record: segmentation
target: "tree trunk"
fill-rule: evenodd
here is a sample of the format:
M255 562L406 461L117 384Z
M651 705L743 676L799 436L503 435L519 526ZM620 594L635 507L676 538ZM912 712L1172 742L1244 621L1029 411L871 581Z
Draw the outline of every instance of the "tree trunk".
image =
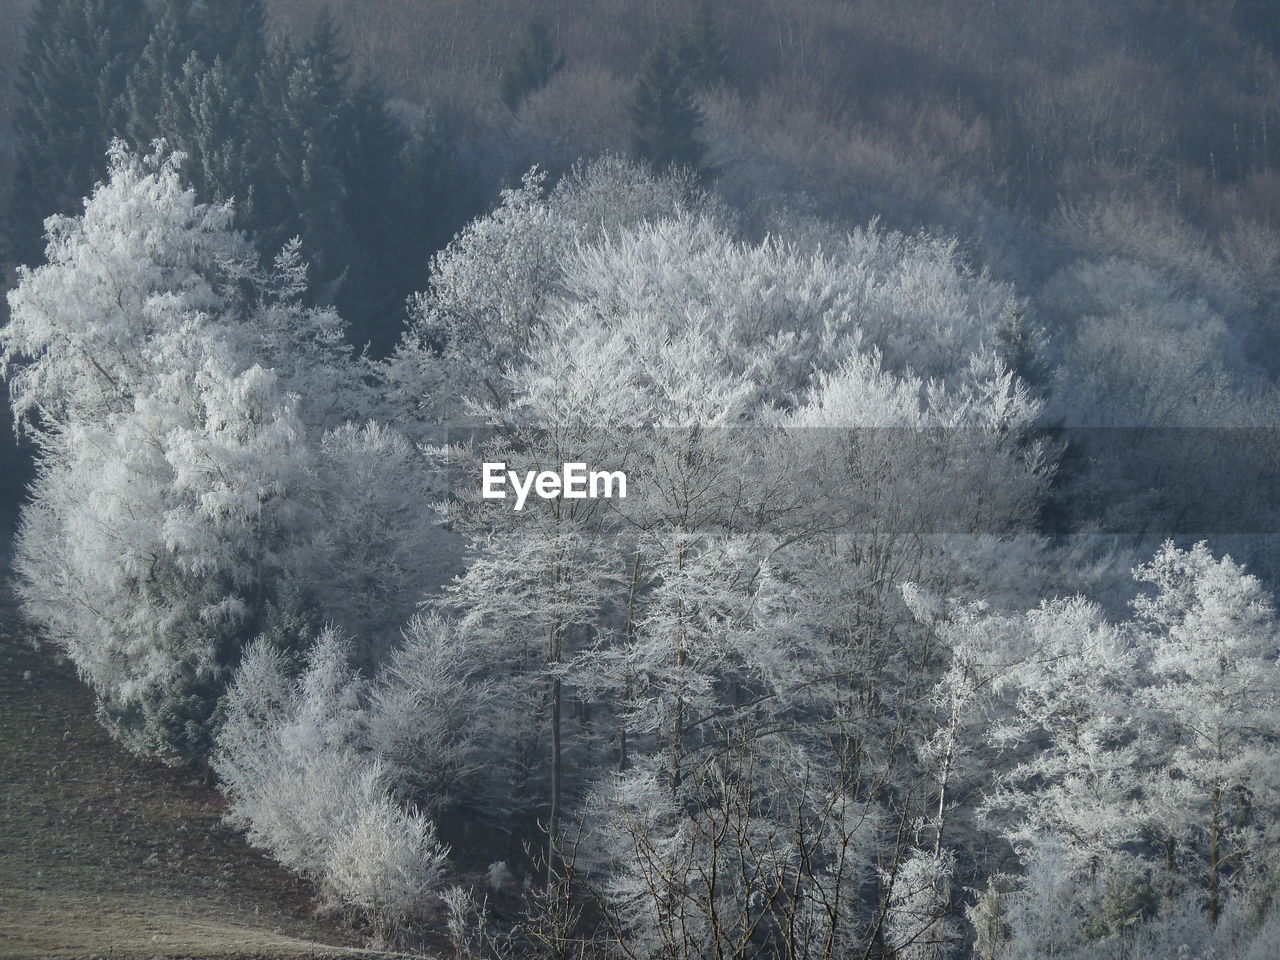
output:
M547 879L548 894L552 892L555 880L555 853L561 801L562 755L562 727L561 718L562 702L561 681L557 675L551 680L551 725L552 729L550 809L548 820ZM548 663L553 667L559 663L561 658L561 626L558 608L553 615L548 642ZM553 587L557 609L561 595L561 564L558 559L553 569Z
M640 572L640 552L638 547L633 562L632 574L626 612L626 618L623 641L625 650L630 651L633 635L635 602ZM624 773L628 765L628 748L626 722L625 717L619 724L619 771ZM629 701L632 694L630 668L626 665L626 677L624 691L624 704Z
M552 731L551 807L548 822L548 875L547 879L549 893L553 888L555 879L554 858L561 800L561 777L562 773L561 752L561 681L557 678L552 680L552 703L551 707Z
M683 699L683 670L687 661L683 597L678 601L677 618L677 643L676 662L678 679L669 750L669 759L672 791L674 796L678 791L682 780L681 761L684 704ZM682 572L685 564L686 550L683 538L684 524L681 523L681 536L677 557L677 570Z
M1209 872L1207 886L1208 914L1212 926L1216 924L1220 912L1219 895L1220 845L1221 787L1215 783L1211 797L1211 817L1209 843Z

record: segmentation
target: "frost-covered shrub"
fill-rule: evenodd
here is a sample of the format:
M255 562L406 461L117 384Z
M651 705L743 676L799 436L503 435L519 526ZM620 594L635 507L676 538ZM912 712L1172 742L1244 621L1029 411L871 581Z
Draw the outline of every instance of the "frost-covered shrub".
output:
M946 917L950 894L950 882L954 867L954 858L950 851L938 852L914 850L898 864L896 872L886 879L889 899L885 926L888 940L893 944L894 956L903 960L939 960L952 954L958 938L957 925Z
M418 811L407 810L385 793L378 793L360 807L350 822L331 841L323 869L324 887L342 906L355 909L371 919L381 940L393 941L406 925L421 918L425 906L435 898L443 881L448 849L438 841L433 822Z
M224 702L225 720L219 731L213 766L231 800L229 821L246 829L250 840L290 868L314 877L321 876L328 846L363 805L369 803L383 785L363 754L364 682L349 666L350 639L329 627L315 639L298 676L288 655L259 642L251 645Z
M260 641L251 646L227 696L214 767L231 802L228 819L285 866L316 881L336 905L363 913L387 939L406 921L418 917L428 905L441 879L448 850L437 839L433 823L423 814L403 806L393 795L394 778L367 745L367 684L350 665L350 640L331 627L316 637L298 674L288 656Z

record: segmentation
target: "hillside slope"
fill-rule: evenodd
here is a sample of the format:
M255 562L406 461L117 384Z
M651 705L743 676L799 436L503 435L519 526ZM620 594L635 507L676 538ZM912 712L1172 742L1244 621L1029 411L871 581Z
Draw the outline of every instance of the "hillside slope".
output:
M255 958L375 956L348 946L354 941L313 918L309 890L220 823L221 797L191 776L131 757L112 741L94 719L91 694L48 645L36 649L9 591L0 583L0 958L70 957L198 957Z

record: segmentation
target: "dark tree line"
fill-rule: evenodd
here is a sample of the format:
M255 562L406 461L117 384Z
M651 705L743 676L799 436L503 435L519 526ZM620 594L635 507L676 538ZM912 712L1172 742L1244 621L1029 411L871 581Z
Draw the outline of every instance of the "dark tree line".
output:
M685 28L662 37L649 54L638 77L630 106L633 152L659 171L672 166L687 167L707 176L714 172L706 163L707 148L702 131L704 119L697 103L697 91L729 80L729 58L715 26L710 4L703 2Z
M33 11L20 70L19 157L11 204L11 231L18 260L34 264L41 257L43 219L53 213L74 213L105 170L105 146L116 136L143 150L158 138L187 155L183 172L203 199L234 198L240 223L269 258L294 236L301 236L313 303L335 304L351 325L353 340L381 352L393 346L402 322L404 298L419 285L429 256L473 210L474 194L443 141L426 121L412 126L396 115L376 78L365 72L354 76L331 19L322 15L308 39L298 45L268 37L262 0L163 0L153 10L139 0L41 0Z
M464 171L456 149L425 120L412 125L396 113L374 75L352 70L333 22L325 12L302 43L270 37L263 0L39 0L32 12L19 71L18 157L10 203L9 230L17 262L38 263L43 253L43 220L52 213L74 214L105 171L105 148L115 136L144 151L157 139L186 155L183 172L202 200L235 199L238 222L268 259L295 235L309 266L309 300L336 306L350 325L352 340L381 354L393 346L402 328L404 299L421 284L428 259L481 206L482 185ZM631 106L632 150L658 170L679 164L709 174L698 91L729 80L729 60L708 3L657 43L637 79ZM512 111L551 80L566 62L544 24L533 22L500 78L500 96Z

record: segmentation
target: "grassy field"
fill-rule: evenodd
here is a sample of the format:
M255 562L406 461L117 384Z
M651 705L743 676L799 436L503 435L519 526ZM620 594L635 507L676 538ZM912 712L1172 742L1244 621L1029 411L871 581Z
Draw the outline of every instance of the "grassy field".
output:
M216 791L189 775L132 757L111 741L94 720L92 696L51 646L35 647L31 632L17 614L13 598L0 581L0 958L168 958L185 957L266 958L379 956L354 948L353 938L314 917L312 891L251 848L220 822L222 802Z

